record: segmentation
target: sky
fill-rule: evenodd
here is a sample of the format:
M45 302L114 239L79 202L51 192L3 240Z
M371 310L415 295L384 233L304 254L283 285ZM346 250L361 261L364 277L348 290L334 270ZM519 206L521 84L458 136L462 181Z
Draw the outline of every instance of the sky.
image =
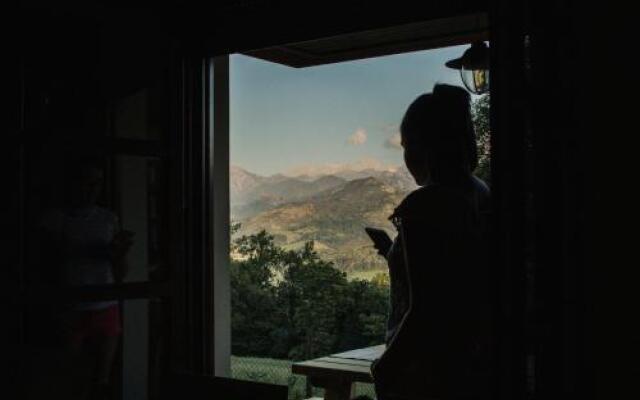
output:
M458 46L446 48L297 69L237 54L230 56L230 150L231 164L261 175L319 173L323 170L333 170L344 167L387 169L402 164L402 153L399 143L398 129L401 119L409 104L420 94L431 91L435 83L446 83L462 86L459 72L445 67L444 63L450 59L459 57L468 46Z

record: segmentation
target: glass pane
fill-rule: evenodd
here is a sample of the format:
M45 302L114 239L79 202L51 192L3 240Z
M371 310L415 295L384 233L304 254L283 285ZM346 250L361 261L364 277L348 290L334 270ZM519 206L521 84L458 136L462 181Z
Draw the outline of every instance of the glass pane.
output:
M21 390L27 399L53 398L58 399L142 400L160 398L162 377L167 372L168 338L168 304L157 299L143 299L118 302L79 303L71 305L43 305L31 308L27 313L26 324L26 340L19 368L21 381L25 383Z
M29 156L27 209L29 214L25 274L32 285L72 286L102 285L120 282L137 282L162 279L166 276L165 237L166 230L165 183L162 159L152 157L120 156L109 158L102 156L78 156L53 150L48 153L32 150Z
M98 156L77 156L55 147L43 148L30 148L27 154L26 183L27 234L25 274L31 285L68 286L109 284L115 282L111 245L118 227L117 217L109 201L106 186L109 176L108 159Z
M153 157L119 156L115 158L114 195L114 201L117 205L120 228L123 232L128 232L131 236L131 246L127 254L127 272L124 278L124 282L132 282L162 279L167 276L166 251L166 194L165 176L162 159Z
M167 125L168 109L168 104L167 97L160 84L145 88L127 96L117 100L114 105L112 122L113 132L116 137L131 139L152 140L161 140L165 135Z
M21 288L23 283L20 269L21 257L21 250L23 235L22 219L23 215L24 200L22 190L22 169L21 165L23 160L21 146L16 146L3 153L7 158L7 165L11 165L7 185L6 183L9 207L9 211L7 214L6 225L13 234L9 235L9 240L6 247L6 267L1 275L8 286L12 286L16 288Z

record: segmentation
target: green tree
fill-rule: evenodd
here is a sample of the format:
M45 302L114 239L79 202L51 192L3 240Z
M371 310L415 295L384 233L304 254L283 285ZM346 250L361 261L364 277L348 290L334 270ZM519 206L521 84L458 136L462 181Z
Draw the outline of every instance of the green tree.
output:
M313 247L313 242L308 242L302 249L289 251L284 256L284 270L283 279L279 286L279 297L283 310L286 310L286 318L289 335L289 348L288 357L295 360L312 358L331 353L335 349L339 339L341 325L345 310L343 306L348 282L346 278L346 274L336 269L332 263L321 259Z
M274 237L263 231L253 235L240 237L232 243L233 254L241 256L232 262L231 276L232 290L232 350L234 355L248 355L299 360L312 358L345 350L382 343L385 331L388 299L388 284L363 281L348 281L345 273L339 270L331 263L320 258L314 248L313 242L307 242L301 249L285 250L274 244Z
M382 343L385 337L389 291L389 287L364 280L354 280L349 282L347 295L343 305L346 311L340 335L339 351L371 346Z
M479 177L487 182L490 182L490 156L491 152L490 143L490 95L487 94L480 97L472 103L471 108L472 119L475 129L478 146L478 154L479 158L478 167L475 172Z
M255 235L243 236L235 241L233 245L234 250L245 258L240 261L232 261L230 277L231 285L232 319L232 351L234 355L270 356L272 342L270 336L277 323L273 316L277 311L277 301L275 289L273 283L275 277L274 273L281 257L282 250L274 245L272 236L263 231Z

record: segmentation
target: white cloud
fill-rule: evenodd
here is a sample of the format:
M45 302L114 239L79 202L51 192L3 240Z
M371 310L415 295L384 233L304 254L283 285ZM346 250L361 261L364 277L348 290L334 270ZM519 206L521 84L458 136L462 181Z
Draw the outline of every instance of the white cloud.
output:
M402 149L401 141L401 137L399 132L395 132L392 136L387 138L384 144L386 148L395 149Z
M361 145L365 143L367 139L367 134L364 128L359 128L350 136L349 137L347 141L348 144L357 146Z

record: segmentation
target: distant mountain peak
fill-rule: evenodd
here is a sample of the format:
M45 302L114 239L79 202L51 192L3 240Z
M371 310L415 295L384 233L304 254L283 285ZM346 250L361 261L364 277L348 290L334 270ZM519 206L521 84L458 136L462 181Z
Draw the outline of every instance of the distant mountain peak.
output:
M260 210L242 220L242 228L238 234L250 234L265 229L276 237L278 244L290 248L298 247L310 240L314 241L321 256L336 263L337 267L345 271L385 269L384 260L378 256L364 230L367 225L387 229L390 233L394 229L388 218L407 192L395 184L387 182L382 176L370 176L349 180L330 175L321 177L312 182L307 182L308 185L318 188L321 182L334 183L341 183L303 199L286 201ZM395 182L393 178L388 181Z
M346 180L340 177L333 175L327 175L316 178L311 182L315 183L315 184L327 182L345 182Z
M285 175L292 177L303 177L308 178L319 177L329 175L334 175L340 177L361 173L368 171L378 172L395 172L401 167L393 164L386 164L377 159L371 158L363 158L354 162L344 163L311 164L307 165L302 165L291 168L285 172Z

